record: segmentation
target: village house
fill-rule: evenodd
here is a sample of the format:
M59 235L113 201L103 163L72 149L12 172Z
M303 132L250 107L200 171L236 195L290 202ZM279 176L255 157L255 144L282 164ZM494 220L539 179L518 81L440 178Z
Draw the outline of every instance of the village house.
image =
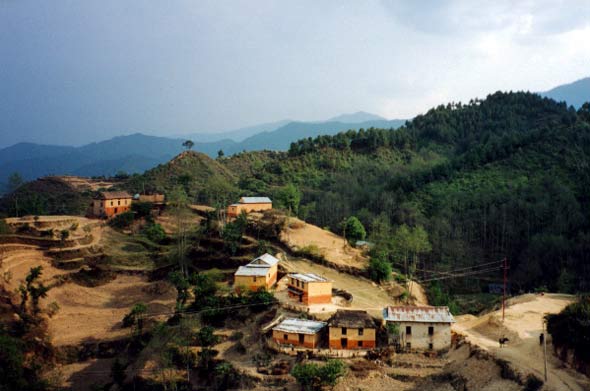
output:
M299 347L314 348L320 347L321 339L321 330L326 326L326 322L292 318L288 318L272 329L273 331L272 335L273 339L277 344L290 345Z
M278 266L279 260L270 254L267 253L259 257L258 257L245 266L240 266L234 274L234 285L235 289L245 288L253 291L257 291L261 288L268 290L277 283Z
M287 288L289 297L297 300L297 301L306 305L321 304L330 304L332 299L332 282L322 277L312 273L301 274L301 273L288 274Z
M421 351L426 351L445 350L450 348L451 342L451 324L455 322L453 316L450 312L448 307L444 306L435 307L433 306L391 306L383 309L383 317L385 324L392 324L397 325L399 335L394 337L399 338L398 344L408 350Z
M329 332L329 347L332 349L369 349L376 347L376 328L375 323L371 317L366 311L358 310L338 310L328 322Z
M268 210L272 209L272 202L270 198L266 197L241 197L237 203L229 205L227 209L227 218L234 218L238 216L243 212L248 213L254 211L259 211Z
M124 191L116 191L106 192L100 192L100 195L93 199L93 215L97 217L105 217L109 218L128 211L130 210L132 202L132 196Z

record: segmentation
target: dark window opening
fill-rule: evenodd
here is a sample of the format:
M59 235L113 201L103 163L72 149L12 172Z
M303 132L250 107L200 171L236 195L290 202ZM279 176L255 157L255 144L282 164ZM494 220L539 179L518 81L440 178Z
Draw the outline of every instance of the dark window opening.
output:
M342 328L341 334L343 335L347 335L347 328Z
M406 326L406 335L411 335L412 333L412 331L411 326Z
M299 334L299 343L302 344L304 343L304 334Z
M359 328L358 333L359 336L363 336L364 334L364 330L363 328Z
M431 343L429 343L429 350L433 350L433 344Z
M363 345L363 341L358 341L358 347L362 347Z
M434 333L434 328L435 327L431 326L429 327L428 328L428 333L431 337Z
M284 334L284 340L288 340L288 335L286 334Z

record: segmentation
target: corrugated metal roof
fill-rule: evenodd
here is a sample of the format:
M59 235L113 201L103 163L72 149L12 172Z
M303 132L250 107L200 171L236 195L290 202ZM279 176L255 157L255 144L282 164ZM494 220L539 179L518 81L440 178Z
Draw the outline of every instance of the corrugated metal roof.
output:
M260 266L264 267L268 267L273 266L279 263L279 260L275 257L270 254L266 253L254 259L248 266L260 267Z
M445 306L440 306L436 307L432 306L392 306L384 308L383 312L383 317L385 321L400 322L410 322L433 323L454 323L455 321L453 316L450 312L449 308Z
M300 319L292 318L288 318L281 322L280 324L273 328L273 330L285 332L290 333L311 334L315 334L328 324L325 322L316 321Z
M240 266L236 272L235 271L234 276L266 276L270 268L266 267L254 267Z
M295 273L293 274L289 274L289 277L291 277L304 282L325 282L329 281L325 278L313 273Z
M272 203L271 199L267 197L244 197L240 198L239 202L243 204L256 203Z

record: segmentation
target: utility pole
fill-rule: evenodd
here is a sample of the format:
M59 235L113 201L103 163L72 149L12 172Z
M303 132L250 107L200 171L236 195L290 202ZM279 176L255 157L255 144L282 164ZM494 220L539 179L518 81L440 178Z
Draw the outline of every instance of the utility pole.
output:
M504 271L503 276L503 289L502 310L502 322L504 322L505 318L505 305L506 299L507 279L507 272L508 268L507 259L508 258L504 257L504 262L503 267Z
M547 361L546 344L547 338L548 336L546 330L546 324L545 315L543 318L543 330L544 336L543 341L543 345L544 365L544 381L547 382Z

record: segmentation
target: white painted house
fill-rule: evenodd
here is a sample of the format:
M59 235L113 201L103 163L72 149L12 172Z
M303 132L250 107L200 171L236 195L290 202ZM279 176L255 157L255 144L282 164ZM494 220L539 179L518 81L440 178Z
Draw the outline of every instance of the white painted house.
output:
M451 324L455 322L454 318L448 307L444 306L437 307L431 306L390 306L383 309L383 317L385 324L394 324L398 326L399 335L396 336L401 347L412 351L437 351L449 349L451 345Z

